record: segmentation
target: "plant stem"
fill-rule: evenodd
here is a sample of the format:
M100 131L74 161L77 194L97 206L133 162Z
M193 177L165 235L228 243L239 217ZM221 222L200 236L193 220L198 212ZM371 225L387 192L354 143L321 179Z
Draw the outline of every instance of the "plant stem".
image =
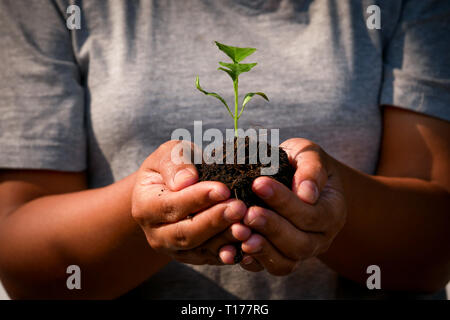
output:
M234 121L235 137L238 137L238 98L238 79L236 76L236 80L233 81L234 92L235 96L235 108L234 117Z

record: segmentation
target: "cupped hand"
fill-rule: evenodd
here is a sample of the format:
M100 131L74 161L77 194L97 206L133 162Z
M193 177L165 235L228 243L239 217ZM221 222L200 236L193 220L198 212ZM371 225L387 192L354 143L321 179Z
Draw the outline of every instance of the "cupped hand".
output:
M233 263L233 258L228 251L219 254L219 249L228 244L247 240L251 234L250 228L239 222L243 219L247 209L242 201L230 198L230 191L223 183L210 181L198 182L198 174L193 164L186 161L181 148L174 149L179 146L180 141L170 141L163 144L145 160L138 172L132 198L132 215L142 228L151 247L155 250L165 254L181 262L193 264L214 264ZM176 152L172 150L181 150Z
M306 139L295 138L285 141L281 146L287 153L291 164L296 168L291 190L282 184L269 177L261 177L255 180L252 186L253 191L269 206L271 210L260 207L253 207L249 208L244 218L245 225L256 231L247 240L242 243L242 249L245 254L241 264L244 269L257 272L265 269L273 275L287 275L294 271L299 264L306 259L322 254L327 250L338 233L344 225L346 217L346 208L343 189L336 167L336 161L328 155L317 145ZM226 251L230 248L226 246L220 250Z

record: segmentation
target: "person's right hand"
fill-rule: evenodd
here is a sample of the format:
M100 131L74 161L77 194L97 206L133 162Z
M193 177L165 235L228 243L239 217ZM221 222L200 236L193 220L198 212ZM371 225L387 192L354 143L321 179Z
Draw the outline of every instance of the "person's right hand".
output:
M198 173L193 164L181 162L183 155L171 152L181 141L169 141L163 144L144 161L138 172L132 198L132 215L142 228L150 245L155 251L163 253L183 263L196 264L232 264L235 252L231 250L221 251L219 256L220 248L231 243L246 241L251 235L250 229L239 222L244 216L247 209L242 201L230 198L230 191L225 185L219 182L207 181L196 183L198 179Z

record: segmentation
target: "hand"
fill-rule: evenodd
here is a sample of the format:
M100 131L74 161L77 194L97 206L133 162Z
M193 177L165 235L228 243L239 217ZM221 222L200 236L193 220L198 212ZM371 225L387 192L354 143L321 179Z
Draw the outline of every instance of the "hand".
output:
M344 225L346 216L346 207L341 182L335 164L335 160L326 154L319 146L305 139L296 138L285 141L281 146L287 153L291 164L296 170L292 185L292 191L282 184L268 177L261 177L255 180L252 186L253 191L265 201L272 210L252 206L245 215L244 223L256 231L249 239L243 242L242 249L245 254L241 264L244 269L255 272L265 269L273 275L286 275L294 271L300 262L308 258L316 256L325 252Z
M181 161L183 154L173 154L172 150L181 142L170 141L163 144L145 160L138 172L132 199L132 215L141 226L151 247L156 251L164 253L181 262L193 264L220 264L224 261L230 263L230 253L226 252L222 253L219 259L219 248L233 242L238 242L246 240L250 237L250 229L240 223L247 209L242 201L233 199L226 200L230 197L230 191L223 183L210 181L197 183L198 174L193 164Z

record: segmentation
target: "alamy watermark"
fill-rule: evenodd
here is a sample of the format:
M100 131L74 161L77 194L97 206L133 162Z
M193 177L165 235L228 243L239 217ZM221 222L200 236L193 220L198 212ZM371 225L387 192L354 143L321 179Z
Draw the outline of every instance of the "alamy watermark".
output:
M80 29L81 29L81 10L79 6L75 5L71 5L67 7L66 12L69 15L66 20L66 25L69 30Z
M369 30L377 29L377 30L381 29L381 10L379 6L375 5L371 5L367 7L366 12L366 13L370 14L367 19L366 21L366 25Z
M279 168L279 129L270 129L270 143L268 140L268 129L255 129L251 128L246 130L240 129L237 130L237 153L235 156L234 147L235 129L226 129L225 138L221 130L214 128L207 129L203 133L203 128L202 121L194 121L194 128L193 139L190 131L184 128L179 128L173 131L171 136L171 140L181 140L181 143L172 149L171 155L171 159L175 164L188 163L200 164L204 163L209 164L223 164L224 160L224 151L226 156L226 164L253 164L262 163L261 175L273 175L277 173ZM211 142L206 146L203 151L203 142ZM245 142L248 138L248 148L245 147ZM268 148L268 142L271 146L270 151ZM222 149L225 141L225 150Z
M377 265L371 265L367 267L366 272L366 273L371 275L367 278L366 285L369 290L377 289L381 289L381 270L379 266Z
M66 272L66 273L71 275L66 279L66 287L70 290L76 289L79 290L81 289L81 270L79 266L77 265L71 265L67 267Z
M71 5L66 8L66 13L68 16L66 20L66 25L69 30L81 29L81 10L79 6L75 5ZM366 12L369 15L366 20L366 25L369 30L377 29L377 30L381 29L381 8L377 5L371 5L367 7Z

